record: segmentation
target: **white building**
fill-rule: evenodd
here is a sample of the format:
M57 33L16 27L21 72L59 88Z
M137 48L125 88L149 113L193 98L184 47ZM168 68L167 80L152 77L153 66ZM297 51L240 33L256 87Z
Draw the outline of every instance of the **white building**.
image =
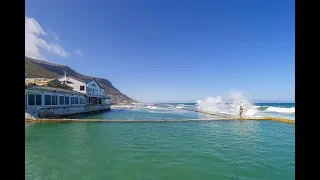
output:
M26 88L25 91L25 109L26 117L42 118L47 117L59 117L77 114L97 111L101 111L105 110L110 109L110 104L103 103L101 104L95 104L93 105L87 104L87 99L85 94L83 93L56 88L41 86L33 85Z
M81 93L85 94L87 98L87 103L90 104L110 104L110 99L109 97L105 95L104 88L101 87L98 82L94 79L88 81L84 81L75 77L73 77L69 75L64 75L56 79L65 84L73 88L73 90Z
M68 76L64 76L57 79L57 80L70 86L74 89L72 90L67 90L59 88L54 88L45 86L33 85L25 85L25 108L26 118L32 117L36 118L53 117L59 117L77 114L110 109L110 98L104 94L104 89L100 87L99 83L94 79L86 82L74 77Z
M35 86L28 87L25 91L25 102L26 107L43 107L72 106L84 106L86 103L85 95L84 94L73 91L66 90L62 89L47 87L33 85Z

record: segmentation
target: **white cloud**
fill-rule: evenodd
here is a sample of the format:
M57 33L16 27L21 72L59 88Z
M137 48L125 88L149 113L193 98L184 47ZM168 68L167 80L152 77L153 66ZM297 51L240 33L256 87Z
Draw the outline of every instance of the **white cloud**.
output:
M64 50L62 46L60 44L54 43L49 43L44 40L39 36L46 36L45 32L38 22L34 19L33 18L25 17L25 56L27 56L33 58L45 60L46 58L40 53L40 49L46 50L47 51L58 55L63 57L67 57L70 53ZM58 36L57 36L50 30L55 36L56 40L59 40Z
M76 54L80 55L81 57L82 53L79 49L77 51L76 49Z
M48 31L50 31L54 37L54 38L56 41L60 41L59 37L51 30L49 28Z

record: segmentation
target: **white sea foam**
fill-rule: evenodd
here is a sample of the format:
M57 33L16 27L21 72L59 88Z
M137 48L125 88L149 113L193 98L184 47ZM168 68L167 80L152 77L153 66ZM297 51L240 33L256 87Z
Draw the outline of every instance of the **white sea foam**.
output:
M149 105L150 106L145 107L147 108L150 109L158 109L158 107Z
M135 107L135 105L112 105L111 108L114 109L131 109Z
M257 111L254 107L253 103L240 92L231 92L228 97L223 97L219 96L213 97L207 97L206 99L197 101L197 109L203 111L205 111L213 113L224 113L232 115L239 115L239 109L241 105L245 110L243 114L245 116L249 117L253 117L254 115Z
M179 104L175 107L180 109L185 107L184 106L183 104Z
M175 107L173 105L169 104L163 104L169 107Z
M268 111L282 113L295 113L295 107L288 108L276 107L271 107L273 106L269 107L265 110Z
M154 109L161 110L166 110L170 108L168 107L160 107L156 105L150 105L145 108L150 109L156 110Z

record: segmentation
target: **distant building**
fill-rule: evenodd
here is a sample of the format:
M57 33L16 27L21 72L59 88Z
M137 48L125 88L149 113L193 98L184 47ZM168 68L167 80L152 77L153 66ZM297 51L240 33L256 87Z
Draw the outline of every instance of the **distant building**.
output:
M78 78L70 76L71 75L64 75L56 79L60 81L60 82L69 86L73 88L73 90L85 94L87 98L87 102L90 104L102 104L100 103L110 104L110 100L109 96L106 96L104 90L95 79L90 80L88 81L84 81Z

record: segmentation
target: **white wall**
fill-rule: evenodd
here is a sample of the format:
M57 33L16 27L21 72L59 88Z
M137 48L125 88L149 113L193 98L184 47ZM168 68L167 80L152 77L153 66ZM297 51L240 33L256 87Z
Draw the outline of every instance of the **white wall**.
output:
M104 89L99 87L99 86L95 80L90 81L87 83L82 82L75 79L71 77L67 77L67 81L69 81L73 83L74 84L68 84L67 82L67 85L72 87L74 91L75 91L79 92L84 93L91 97L103 97L105 96ZM65 76L63 76L57 79L61 82L64 82L65 80ZM80 90L80 86L85 86L84 92ZM94 89L94 93L93 91Z
M80 92L82 93L86 93L87 88L85 83L72 78L73 77L67 77L67 81L71 82L73 82L69 84L68 82L67 85L71 87L72 87L74 91ZM61 77L57 79L61 82L64 82L65 80L65 76ZM80 86L84 86L84 90L80 90Z
M79 106L59 107L52 107L32 108L27 108L25 111L25 118L28 119L31 117L34 118L41 118L61 116L71 115L76 114L90 112L100 110L105 110L110 109L110 105L98 105L94 106Z
M85 96L83 95L79 95L66 93L58 92L49 92L37 90L30 90L26 89L25 91L25 95L26 107L47 107L64 106L84 106L87 104L80 104L80 98L83 98L86 103ZM40 105L30 106L28 104L29 98L28 94L41 95L42 98L41 103L43 103L39 106ZM45 95L56 95L57 97L57 105L45 105ZM69 104L60 105L60 96L65 96L69 97ZM78 104L71 104L71 97L77 97L78 99Z
M51 92L40 90L31 90L27 89L25 90L26 98L26 105L25 109L26 117L29 115L33 117L39 117L39 112L50 110L51 113L46 113L45 111L43 116L40 115L40 117L46 117L51 115L68 114L79 113L89 111L91 110L86 108L86 104L80 104L80 98L81 98L85 99L84 94L82 95L58 92ZM42 98L41 105L37 105L31 106L28 105L28 94L41 95ZM46 94L51 95L56 95L58 96L57 101L57 105L45 105L45 96ZM59 96L65 96L69 97L69 103L68 105L64 104L65 105L60 105L60 100ZM78 104L71 104L71 99L70 97L78 97ZM103 106L102 109L107 108L111 108L109 107Z
M89 96L98 97L103 97L104 95L104 89L99 87L100 86L96 83L97 82L93 80L87 83L87 93ZM94 93L93 91L94 89Z

